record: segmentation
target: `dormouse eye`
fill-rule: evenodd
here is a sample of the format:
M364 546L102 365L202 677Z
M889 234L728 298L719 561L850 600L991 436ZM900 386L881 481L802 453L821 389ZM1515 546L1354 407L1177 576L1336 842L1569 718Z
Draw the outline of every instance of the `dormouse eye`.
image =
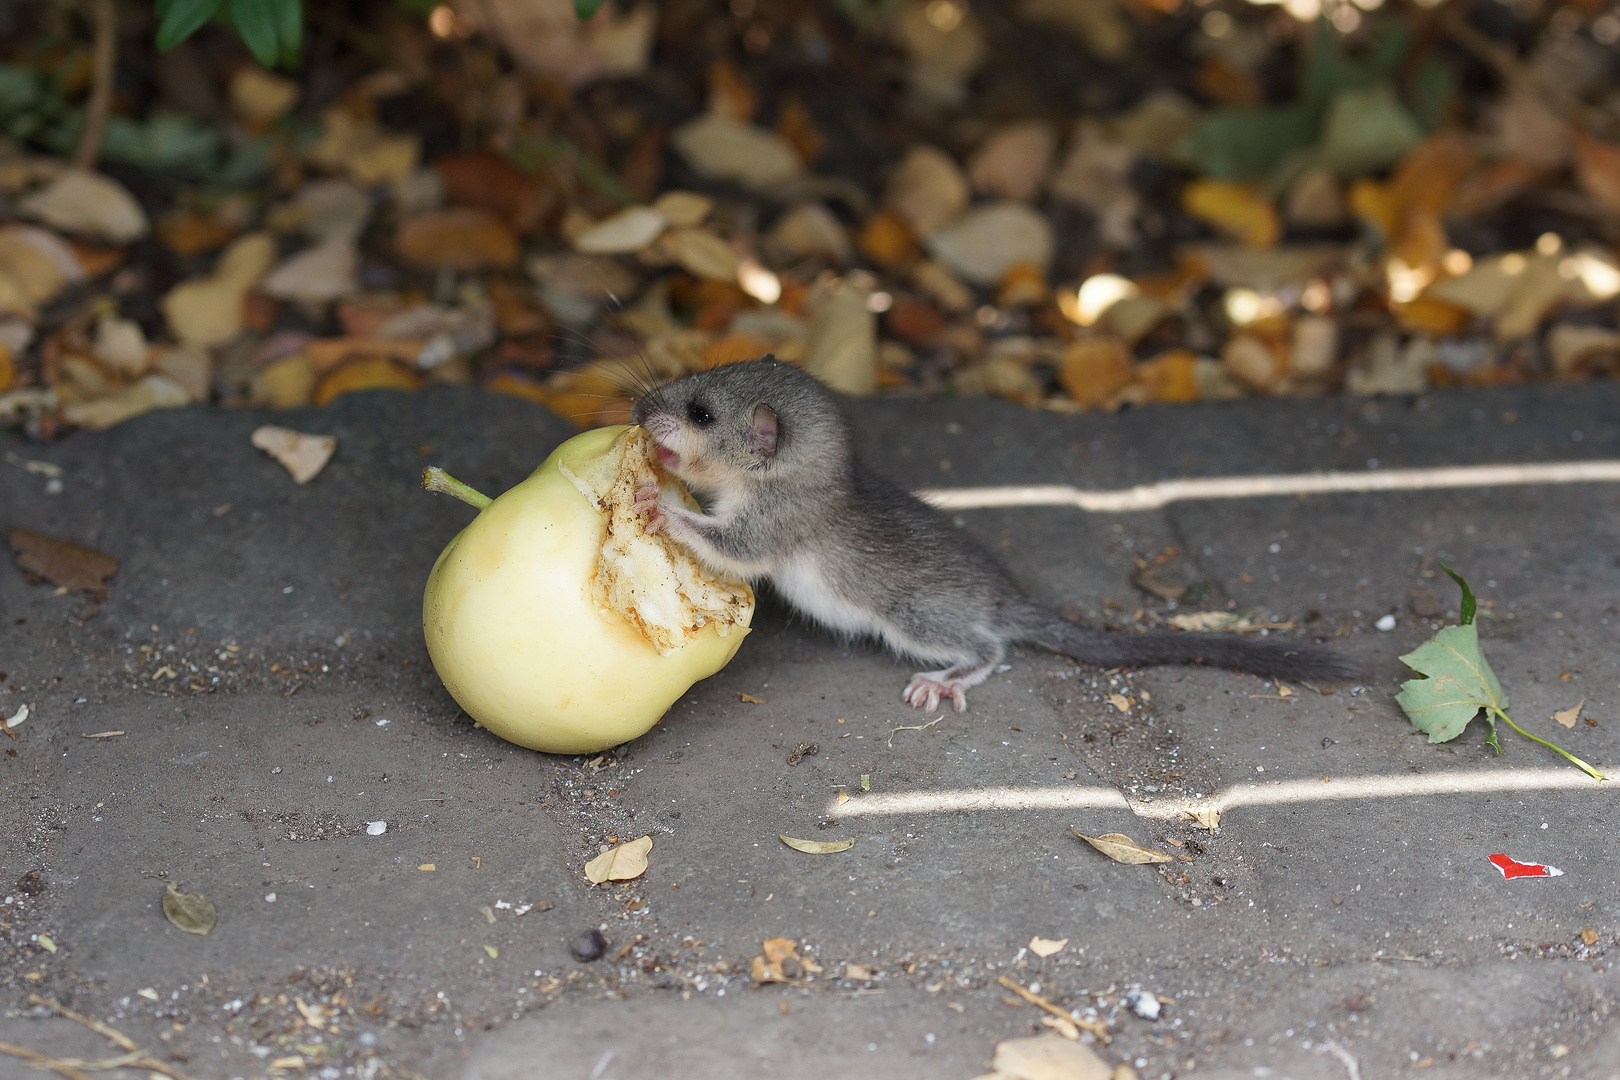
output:
M687 409L687 417L694 424L700 427L705 427L713 423L715 417L701 404L695 401L688 404Z

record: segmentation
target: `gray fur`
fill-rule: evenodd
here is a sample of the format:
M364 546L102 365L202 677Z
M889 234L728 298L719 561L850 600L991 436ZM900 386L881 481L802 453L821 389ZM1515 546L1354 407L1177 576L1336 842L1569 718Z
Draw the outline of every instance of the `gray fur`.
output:
M941 668L915 677L904 695L914 704L931 708L944 696L964 708L963 690L983 680L1014 640L1031 642L1089 664L1107 667L1173 663L1205 663L1279 677L1328 680L1354 677L1357 665L1334 651L1315 646L1241 639L1233 635L1168 632L1128 635L1084 629L1027 597L998 563L935 510L865 467L854 457L851 427L835 396L812 376L768 357L690 375L645 394L635 405L632 417L678 457L669 467L705 506L701 515L665 503L659 507L667 530L711 566L770 582L795 608L838 633L878 638L898 653Z

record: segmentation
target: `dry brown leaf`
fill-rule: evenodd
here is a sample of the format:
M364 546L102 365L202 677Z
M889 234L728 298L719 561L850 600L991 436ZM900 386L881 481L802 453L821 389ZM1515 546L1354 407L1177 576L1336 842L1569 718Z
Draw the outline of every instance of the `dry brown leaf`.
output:
M9 535L9 542L16 553L18 566L25 572L67 589L94 591L103 589L105 580L118 570L118 562L114 557L79 544L20 528L13 528Z
M1048 939L1036 936L1030 940L1028 947L1030 951L1040 958L1045 958L1064 950L1069 940L1068 938L1058 939Z
M1584 697L1578 704L1570 708L1554 712L1551 718L1561 725L1567 728L1573 728L1576 724L1586 701Z
M180 931L205 937L215 926L217 921L215 905L209 897L200 893L180 893L171 882L166 887L162 900L162 909L167 920Z
M763 704L767 703L766 699L753 696L742 692L738 692L738 696L741 701L745 703L759 704Z
M262 425L251 434L252 445L266 452L286 468L299 485L306 484L322 471L335 452L336 438L331 436L311 435L272 425Z
M641 876L648 869L648 856L653 846L652 836L648 835L635 840L618 845L590 860L584 867L585 878L593 884L599 884L611 880L629 880Z
M1129 712L1132 706L1130 699L1121 694L1116 693L1108 696L1107 701L1121 713L1125 713Z
M1077 838L1086 842L1116 862L1135 865L1171 862L1173 857L1162 852L1142 847L1125 834L1112 833L1094 837L1086 836L1071 826L1070 831Z
M1076 402L1087 407L1099 406L1107 401L1122 387L1132 381L1135 375L1129 351L1121 341L1113 338L1092 338L1075 342L1066 347L1059 365L1058 378L1061 385Z
M1597 201L1610 211L1620 212L1620 145L1600 140L1582 132L1576 134L1576 177L1582 188Z
M812 854L827 854L841 852L849 849L856 843L856 838L834 841L817 841L798 839L779 834L779 839L788 846L799 851Z
M471 270L491 268L508 268L516 263L519 253L518 241L506 223L487 212L465 207L453 207L416 216L402 222L395 236L396 249L408 260L426 267Z
M998 1075L1009 1080L1111 1080L1115 1070L1089 1048L1055 1033L1003 1041L997 1045L993 1065Z
M1220 822L1221 814L1219 807L1213 804L1204 804L1188 803L1182 808L1182 813L1211 832L1215 832Z

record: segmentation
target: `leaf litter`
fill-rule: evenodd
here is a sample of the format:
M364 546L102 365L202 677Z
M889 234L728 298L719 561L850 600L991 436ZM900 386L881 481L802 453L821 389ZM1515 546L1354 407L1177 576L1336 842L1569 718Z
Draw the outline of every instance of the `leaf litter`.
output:
M172 104L156 53L118 69L118 105L89 164L68 162L86 113L42 54L4 64L0 120L19 151L0 174L6 200L30 221L0 236L0 410L42 438L196 400L283 408L328 403L349 392L466 383L537 402L584 424L623 420L628 398L605 374L636 353L657 359L660 379L771 349L852 393L991 395L1062 411L1272 395L1422 392L1431 388L1606 377L1620 369L1612 303L1620 288L1612 220L1620 201L1620 151L1612 118L1614 14L1597 3L1568 6L1558 21L1445 6L1239 5L1205 21L1176 0L1140 5L1032 0L989 18L956 3L839 3L801 14L767 4L735 18L699 19L649 4L578 20L566 5L401 5L359 28L343 11L308 28L310 55L337 56L352 81L334 96L321 63L272 72L199 48L200 80L224 88L210 108L125 114L129 102ZM141 323L144 346L106 352L63 298L90 295L123 325L152 305L113 281L167 279L174 259L185 275ZM844 82L855 111L810 91L832 70L884 70L895 77ZM996 43L1013 29L1042 35L1054 61L1032 66ZM1075 100L1062 73L1099 66L1111 93ZM928 115L931 120L870 132L849 116ZM389 326L394 316L440 327L421 338ZM1080 299L1097 282L1123 284L1095 308ZM392 47L363 54L352 43L380 32ZM35 4L17 33L47 31ZM1144 78L1143 55L1174 78ZM1017 83L1010 97L975 91Z

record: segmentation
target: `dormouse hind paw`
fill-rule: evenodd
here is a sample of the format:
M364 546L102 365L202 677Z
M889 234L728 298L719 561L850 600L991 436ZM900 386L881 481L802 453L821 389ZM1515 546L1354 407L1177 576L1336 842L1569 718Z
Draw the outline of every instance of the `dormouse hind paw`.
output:
M954 711L961 713L966 709L965 689L967 684L958 679L941 678L942 673L917 673L909 682L902 695L903 700L915 707L930 712L937 710L943 698L953 702Z

